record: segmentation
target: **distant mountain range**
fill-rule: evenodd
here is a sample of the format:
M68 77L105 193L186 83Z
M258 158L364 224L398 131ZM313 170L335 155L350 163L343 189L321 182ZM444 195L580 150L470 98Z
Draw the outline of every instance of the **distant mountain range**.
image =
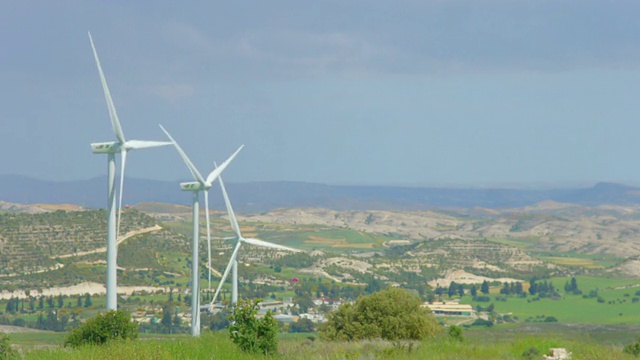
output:
M245 213L258 213L280 208L303 207L321 207L336 210L415 210L439 208L468 208L479 207L498 209L523 207L547 200L591 206L604 204L621 205L640 205L640 188L610 183L599 183L589 188L549 189L540 190L524 189L411 187L391 186L346 186L299 182L278 181L269 182L229 183L227 187L235 209ZM86 180L59 182L48 181L13 175L0 175L0 200L20 204L47 203L66 203L95 208L104 208L106 204L107 177L99 177ZM126 178L124 200L131 205L143 202L160 202L191 205L191 194L179 190L178 182ZM212 201L211 208L223 209L219 187L215 185L210 191Z

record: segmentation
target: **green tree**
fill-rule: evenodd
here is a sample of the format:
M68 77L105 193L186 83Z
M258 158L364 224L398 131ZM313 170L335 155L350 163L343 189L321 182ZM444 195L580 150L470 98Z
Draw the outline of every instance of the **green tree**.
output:
M332 341L353 341L363 339L381 338L388 340L419 340L435 334L442 329L429 310L421 306L421 300L405 290L396 288L390 288L370 295L359 297L354 305L347 303L340 306L338 310L328 314L326 323L322 324L319 330L322 338Z
M173 323L172 314L172 308L169 306L165 306L163 309L163 316L161 320L161 324L166 328L164 329L170 333L172 333L172 327Z
M207 320L209 320L208 325L211 330L215 331L223 329L229 326L229 324L230 324L228 319L229 315L226 311L220 311L215 314L209 317Z
M314 330L314 323L310 320L306 318L300 318L297 322L291 323L290 327L289 328L289 332L295 333L298 332L313 332Z
M136 339L138 336L138 324L131 321L131 315L127 312L123 310L111 310L104 314L100 314L86 321L82 326L71 331L64 343L64 346L77 347L84 345L100 344L104 344L110 341L120 339L124 340L129 339Z
M241 300L237 302L232 314L229 318L230 323L229 330L231 339L242 351L253 353L262 353L266 355L276 354L278 345L276 336L279 331L277 322L269 310L261 320L257 318L258 307L259 300L250 301Z
M87 293L85 295L84 303L84 307L88 307L92 306L91 294Z
M6 308L6 312L11 313L11 314L15 313L16 308L15 310L14 298L12 296L7 303Z
M489 294L489 285L487 281L486 280L482 282L481 288L481 292L486 295L487 294Z
M449 297L453 297L456 294L457 290L457 284L455 282L451 282L449 287L448 290L448 295Z

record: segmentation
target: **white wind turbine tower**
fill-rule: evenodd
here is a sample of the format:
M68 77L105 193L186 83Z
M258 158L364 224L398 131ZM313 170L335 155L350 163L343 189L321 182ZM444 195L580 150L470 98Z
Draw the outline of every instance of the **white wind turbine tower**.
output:
M90 42L102 85L116 141L96 143L92 143L91 146L93 153L102 154L108 154L108 202L107 207L108 217L107 240L107 273L106 286L107 310L117 310L117 249L116 240L119 231L120 217L120 211L122 204L123 185L127 152L130 150L170 145L170 142L131 140L126 140L122 130L112 98L90 33L89 34ZM114 186L115 178L115 156L118 152L121 156L120 183L118 210L118 217L116 221L115 202L115 190Z
M198 263L199 259L198 254L199 222L199 193L201 190L204 194L207 231L208 255L209 283L211 274L211 252L210 229L210 222L208 198L208 190L219 176L242 149L244 145L240 146L220 167L217 167L204 179L179 145L173 138L165 128L160 125L161 128L169 138L187 166L196 181L190 182L185 182L180 184L182 191L193 191L193 231L192 254L192 274L191 309L192 323L191 332L192 336L199 336L200 332L200 302L199 282Z
M238 301L238 270L237 255L242 244L244 243L278 250L282 250L294 252L300 252L301 250L268 242L266 241L254 238L244 238L241 233L235 214L233 210L221 176L218 177L231 226L237 241L230 260L220 281L219 285L209 306L213 308L214 304L221 289L227 277L230 270L233 269L232 278L232 294L231 303L234 304Z

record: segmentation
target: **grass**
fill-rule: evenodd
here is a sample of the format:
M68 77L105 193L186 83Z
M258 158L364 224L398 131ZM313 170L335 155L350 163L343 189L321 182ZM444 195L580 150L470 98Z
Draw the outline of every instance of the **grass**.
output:
M599 295L604 299L604 303L597 302L597 298L585 298L581 295L565 294L558 299L543 298L535 301L536 296L529 295L525 298L513 296L507 297L507 301L492 301L495 306L495 311L502 314L510 314L518 317L520 322L527 321L543 321L544 317L552 316L562 323L613 325L620 324L640 324L640 302L634 304L632 300L636 291L640 290L640 281L636 280L580 276L576 277L579 289L586 295L592 290L597 290ZM570 281L570 277L549 279L562 295L565 282ZM491 304L486 302L473 302L470 296L463 296L462 302L475 306L479 305L485 307ZM493 299L496 297L491 294Z
M510 328L477 331L467 331L462 334L466 339L462 342L453 342L444 334L419 342L401 342L393 343L377 340L342 343L331 343L307 338L308 334L302 334L291 337L283 338L279 341L279 353L272 357L241 353L230 340L226 331L222 331L214 333L206 332L199 338L191 338L183 336L168 336L124 342L114 342L104 346L85 347L79 349L51 348L24 350L24 359L62 360L87 359L253 359L347 359L432 359L436 360L455 359L523 359L522 355L526 350L534 348L539 350L540 354L534 358L540 358L550 347L564 347L573 353L573 359L633 359L633 357L622 353L622 345L601 344L589 338L580 340L568 337L559 329L549 328L547 333L541 336L510 333Z
M586 268L589 269L601 269L605 267L597 263L591 259L580 258L570 257L566 257L550 256L548 257L542 257L543 260L559 265L565 266Z
M41 331L33 332L22 332L14 333L10 334L11 339L11 343L19 346L25 348L32 348L38 346L57 346L63 344L64 340L68 333L59 333L47 331Z
M337 249L347 249L360 250L381 248L383 243L389 239L350 229L328 228L323 228L299 226L289 231L269 232L262 232L258 235L264 239L278 243L302 249L324 249L328 248Z

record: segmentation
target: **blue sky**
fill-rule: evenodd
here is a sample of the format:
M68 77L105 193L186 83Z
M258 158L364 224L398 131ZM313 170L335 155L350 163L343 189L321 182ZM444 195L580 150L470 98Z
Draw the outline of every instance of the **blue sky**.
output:
M84 179L106 174L106 156L90 154L89 143L114 139L87 35L92 33L127 139L153 140L165 138L156 124L162 123L181 144L203 174L244 143L246 147L224 174L229 181L292 180L328 183L434 185L561 184L607 181L639 183L640 85L640 4L634 1L450 0L426 1L294 1L197 2L63 1L8 1L0 3L0 130L3 173L59 180ZM126 176L168 180L189 178L189 173L172 148L131 152Z

